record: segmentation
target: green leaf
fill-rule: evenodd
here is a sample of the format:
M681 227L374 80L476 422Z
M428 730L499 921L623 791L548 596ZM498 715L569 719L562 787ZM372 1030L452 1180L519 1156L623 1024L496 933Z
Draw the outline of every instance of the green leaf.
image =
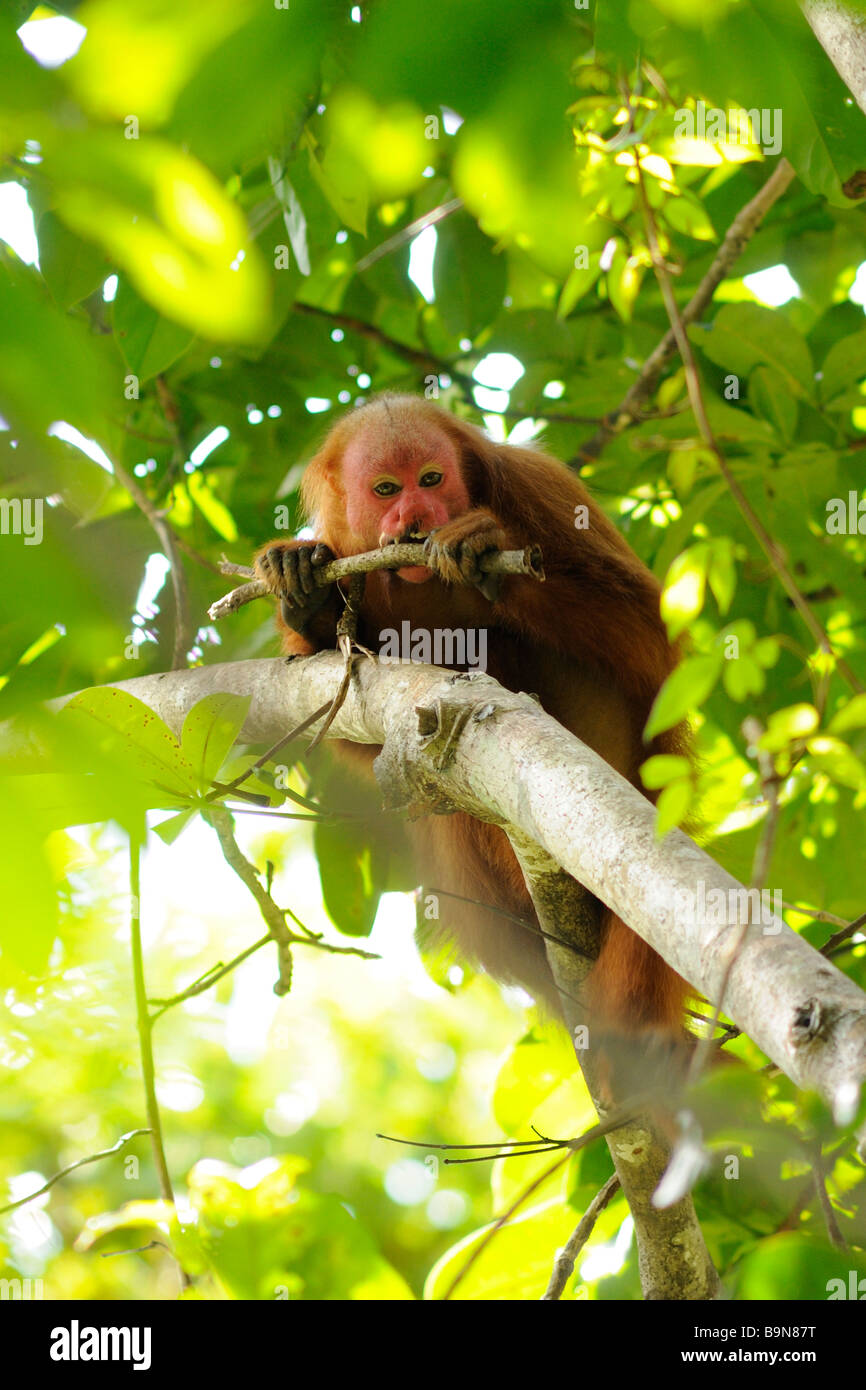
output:
M44 852L43 837L37 830L28 812L28 798L8 795L10 783L23 782L28 779L4 779L6 789L0 803L0 877L3 883L4 906L0 924L0 946L3 954L25 971L33 975L44 973L59 924L58 906L51 871Z
M674 450L669 453L667 461L667 474L679 497L685 498L691 493L702 454L706 451L696 448Z
M539 1105L565 1081L573 1076L575 1068L574 1051L565 1032L535 1027L518 1042L507 1056L497 1076L493 1096L493 1109L496 1120L506 1134L524 1137L522 1132Z
M130 141L100 130L81 130L45 143L45 173L54 180L56 212L73 232L104 247L112 261L125 270L138 293L157 310L190 329L210 337L246 343L260 342L270 324L269 279L256 246L251 242L243 214L206 167L189 154L151 135L146 141Z
M474 1262L451 1296L454 1301L539 1300L547 1285L551 1268L550 1252L564 1245L574 1227L574 1213L559 1197L517 1215L502 1228ZM489 1224L470 1234L445 1253L432 1269L425 1284L424 1300L442 1300L457 1274L461 1272L490 1229Z
M365 1227L347 1208L339 1193L316 1193L297 1183L308 1165L305 1159L288 1154L268 1161L256 1182L257 1167L241 1170L213 1159L196 1164L188 1178L189 1198L198 1214L198 1231L209 1268L226 1295L235 1299L256 1299L384 1301L411 1299L412 1295L404 1280L383 1258Z
M733 1273L733 1295L740 1300L774 1302L791 1298L794 1290L798 1299L820 1301L861 1298L859 1280L866 1277L866 1259L861 1251L833 1249L827 1241L816 1235L791 1232L769 1236L743 1258Z
M215 692L198 701L187 713L182 730L181 747L184 756L192 766L199 785L202 791L210 786L223 764L240 732L250 706L252 696L241 696L224 692Z
M670 196L664 204L664 216L669 225L675 230L700 241L714 240L716 235L712 222L702 202L690 191L682 191L678 197Z
M768 669L775 665L779 658L780 652L780 643L774 638L769 637L758 640L752 649L752 656L763 668Z
M171 845L176 841L187 826L199 813L197 809L191 808L180 812L176 815L169 818L153 828L156 835L167 845Z
M682 824L687 817L690 810L693 796L693 789L690 780L682 779L671 783L660 793L656 805L657 814L655 832L659 839L671 830Z
M724 304L710 328L692 324L688 329L689 335L709 358L727 373L747 378L756 366L765 365L773 367L787 390L798 398L808 400L814 395L814 377L811 356L806 340L790 321L788 314L753 303Z
M3 382L3 415L14 426L42 436L53 421L65 420L87 433L103 433L111 402L117 400L107 362L89 332L80 323L59 312L37 275L24 266L11 271L0 263L0 376Z
M734 559L734 549L732 541L726 537L717 537L711 542L710 560L707 573L707 581L716 601L720 614L725 615L731 606L736 590L737 575Z
M734 660L725 661L722 673L723 682L727 692L732 699L740 703L750 696L762 694L766 684L762 669L750 656L745 654Z
M105 772L98 761L99 771L89 772L30 773L25 777L0 778L0 794L14 800L18 799L29 822L43 835L62 828L115 820L127 824L134 818L139 818L153 801L141 784L126 777L118 766Z
M626 323L630 322L643 278L644 269L633 256L629 255L625 248L620 248L615 253L606 278L608 296L612 305L621 319Z
M749 378L749 400L755 412L768 422L786 443L794 439L798 417L798 406L783 375L773 367L757 366Z
M760 740L760 746L770 752L784 751L793 743L809 737L820 725L820 715L813 705L803 702L774 711L769 717L766 730Z
M57 304L64 310L77 304L100 286L112 272L113 266L103 251L77 236L67 228L54 212L48 211L41 218L38 225L39 259L41 272Z
M68 730L67 738L74 742L82 737L95 748L102 759L116 766L119 777L130 776L152 785L161 796L156 804L171 805L178 799L184 802L199 789L196 773L171 731L148 706L127 692L111 687L99 687L80 692L65 705L58 715L59 724Z
M722 653L687 657L669 676L655 700L646 727L646 737L653 737L679 724L692 709L698 709L709 696L717 683L723 666Z
M844 742L838 739L825 736L808 739L807 748L811 763L823 771L836 782L861 792L866 786L866 768L863 763Z
M191 498L215 532L222 538L229 541L235 541L238 537L237 525L230 511L217 496L214 489L214 480L201 473L194 472L187 475L187 487Z
M663 787L668 783L677 778L690 776L691 770L691 765L688 759L682 756L669 754L657 754L647 759L641 766L641 778L645 787L650 790L656 790Z
M762 93L761 108L777 108L784 152L807 188L837 207L850 209L855 199L843 192L843 186L862 166L862 115L827 54L815 38L799 8L782 0L752 0L742 7L744 28L734 38L726 21L724 31L729 41L731 57L738 52L738 41L749 49L748 68L744 76L741 64L734 59L742 83Z
M369 935L378 909L380 895L385 889L387 881L387 856L379 845L370 842L359 824L347 821L323 821L315 823L314 844L322 886L324 904L329 916L337 928L346 935L361 937Z
M849 699L843 707L834 714L828 725L828 732L838 736L860 728L866 727L866 694L860 693Z
M446 328L455 337L472 339L499 314L506 293L507 267L505 256L494 253L494 245L466 212L460 212L445 220L439 227L433 274L435 299Z
M112 318L114 333L129 369L144 383L165 370L184 353L194 339L192 332L160 314L157 309L143 300L132 287L127 276L121 275L118 281L118 288L112 308Z
M369 194L368 186L357 166L357 162L344 150L332 148L325 152L323 158L318 158L315 149L315 141L308 139L310 173L343 224L363 236L367 235L367 225ZM300 228L295 234L300 238ZM306 239L306 227L304 227L304 239Z
M829 403L848 388L866 378L866 328L857 333L845 336L833 345L824 360L821 371L820 392L822 401Z
M671 564L666 577L661 599L661 612L671 634L674 638L687 628L703 610L707 575L711 557L711 548L707 542L699 542L678 555Z
M570 273L561 292L557 308L557 318L566 319L581 298L596 282L601 272L600 262L601 251L588 253L586 267L575 266Z

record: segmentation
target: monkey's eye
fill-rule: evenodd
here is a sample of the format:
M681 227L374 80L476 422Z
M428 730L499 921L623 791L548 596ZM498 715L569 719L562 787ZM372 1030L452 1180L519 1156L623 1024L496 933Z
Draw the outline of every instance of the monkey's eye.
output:
M373 485L373 493L382 498L395 496L401 489L400 484L393 480L384 479Z
M438 470L427 470L419 479L419 486L428 488L437 486L443 479L443 473Z

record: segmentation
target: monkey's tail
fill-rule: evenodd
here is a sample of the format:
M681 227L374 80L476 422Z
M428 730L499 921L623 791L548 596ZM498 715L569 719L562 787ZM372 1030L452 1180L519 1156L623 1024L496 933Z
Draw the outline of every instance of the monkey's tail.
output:
M688 988L684 980L644 941L613 913L605 911L601 951L589 981L589 995L593 1014L604 1026L630 1033L647 1029L668 1032L682 1038L683 1012Z

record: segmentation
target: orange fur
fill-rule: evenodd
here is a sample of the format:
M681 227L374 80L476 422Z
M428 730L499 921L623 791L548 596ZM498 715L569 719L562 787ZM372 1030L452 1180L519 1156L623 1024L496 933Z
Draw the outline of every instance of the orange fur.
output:
M571 471L538 450L494 443L475 427L416 397L387 395L373 400L338 421L306 470L301 493L315 536L343 556L374 547L362 521L348 525L347 506L363 518L366 501L346 492L347 456L399 471L435 458L456 458L471 509L451 518L436 535L455 541L496 526L503 549L541 545L547 582L507 577L493 606L472 586L434 579L414 584L380 571L367 577L358 639L376 650L380 631L409 619L414 629L481 627L488 629L488 673L511 689L533 689L546 709L639 787L639 765L652 751L688 751L683 729L644 744L641 735L653 699L678 659L659 614L659 585ZM462 952L500 979L517 983L557 1007L556 995L530 899L515 858L503 831L462 814L424 819L413 835L428 883L498 907L535 925L536 934L488 910L450 902L447 929ZM679 1033L682 1023L684 983L653 950L605 908L601 952L590 981L593 1009L609 1025L628 1031L651 1027ZM303 654L333 645L337 601L320 611L302 638L283 624L285 651ZM588 526L578 530L574 521L578 508L586 508Z

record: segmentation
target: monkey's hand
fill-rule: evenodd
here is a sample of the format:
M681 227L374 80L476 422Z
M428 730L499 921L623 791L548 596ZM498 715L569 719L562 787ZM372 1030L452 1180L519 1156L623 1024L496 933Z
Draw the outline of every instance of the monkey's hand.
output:
M482 557L503 550L506 544L505 535L496 517L480 508L453 519L433 532L425 544L425 561L445 583L474 585L491 603L497 600L502 577L483 573L479 563Z
M328 600L334 586L327 584L317 585L315 570L329 563L335 558L329 547L319 541L273 541L256 555L254 564L256 575L279 598L282 618L286 625L302 635L311 621Z

